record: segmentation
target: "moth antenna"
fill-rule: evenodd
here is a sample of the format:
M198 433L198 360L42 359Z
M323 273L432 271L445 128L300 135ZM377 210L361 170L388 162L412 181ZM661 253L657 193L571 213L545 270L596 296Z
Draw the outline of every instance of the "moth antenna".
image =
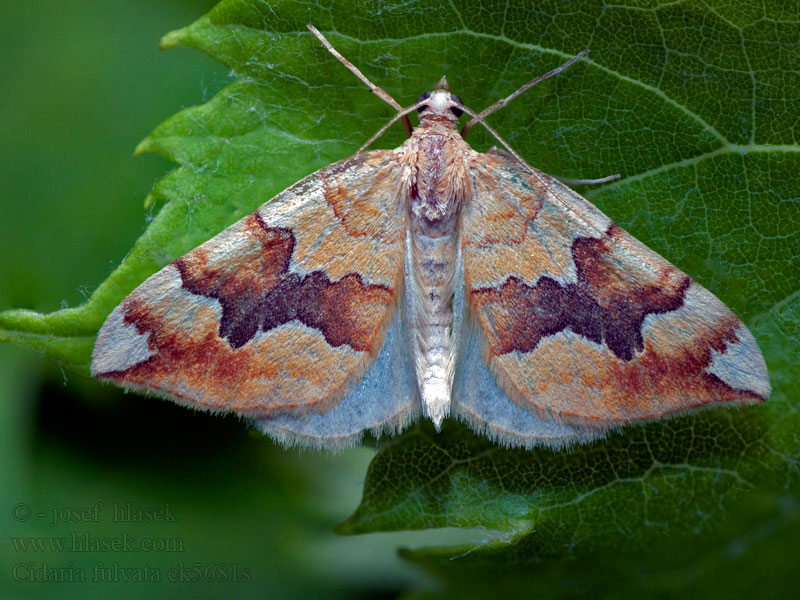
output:
M403 109L400 104L393 99L386 91L372 83L358 68L341 55L321 33L312 25L308 23L307 27L320 41L329 52L334 56L371 90L370 91L376 95L398 111L398 113L402 113ZM405 114L400 114L409 137L412 135L412 128L406 112Z
M496 102L485 109L479 115L482 119L503 107L517 97L540 82L560 73L585 56L590 50L586 49L563 64L545 74L533 79L514 92L510 95ZM469 130L479 119L474 118L465 124L461 131L462 138L465 138Z
M376 140L393 124L398 120L402 118L407 121L407 115L428 103L428 99L427 98L408 108L403 109L388 122L375 134L370 138L359 148L358 152L362 152Z
M458 105L459 109L473 117L472 122L477 122L483 125L489 132L511 155L532 172L534 172L533 168L515 151L511 147L493 128L486 123L482 116L474 112L465 106L463 105Z

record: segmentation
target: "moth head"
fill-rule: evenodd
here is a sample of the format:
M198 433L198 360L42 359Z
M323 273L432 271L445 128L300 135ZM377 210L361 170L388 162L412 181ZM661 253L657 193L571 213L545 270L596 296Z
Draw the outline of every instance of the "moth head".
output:
M443 76L436 87L434 91L424 93L418 98L417 103L428 101L417 109L421 116L425 113L441 115L452 121L456 121L464 113L459 107L463 105L461 99L454 94L451 94L445 77Z

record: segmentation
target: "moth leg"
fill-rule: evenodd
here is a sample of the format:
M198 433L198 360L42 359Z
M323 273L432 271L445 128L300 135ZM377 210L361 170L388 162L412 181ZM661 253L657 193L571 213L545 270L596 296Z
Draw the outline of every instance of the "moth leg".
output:
M620 173L602 178L594 179L577 179L561 177L555 177L560 181L566 185L570 186L585 185L596 185L613 181L620 178ZM493 145L487 152L487 154L493 154L505 157L506 158L517 158L506 151Z
M359 79L369 87L370 91L376 95L398 111L398 113L402 113L404 108L385 91L371 82L358 68L341 55L319 31L313 25L308 24L308 29L316 36L329 52L339 60L345 66ZM409 120L407 114L403 114L402 119L408 136L412 136L412 128Z
M610 182L618 179L622 176L619 173L602 178L594 179L577 179L561 177L557 177L561 182L569 186L586 185L596 185Z
M508 96L496 102L482 111L478 116L482 119L503 107L518 96L537 84L549 78L562 72L586 55L590 50L586 49L563 64L547 73L533 79ZM462 138L465 138L469 130L475 123L481 120L477 118L473 118L462 127L461 134Z

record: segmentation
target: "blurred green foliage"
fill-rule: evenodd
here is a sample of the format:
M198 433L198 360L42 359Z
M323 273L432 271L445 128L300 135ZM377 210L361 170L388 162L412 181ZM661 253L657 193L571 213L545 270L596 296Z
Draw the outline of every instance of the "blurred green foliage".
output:
M19 5L4 25L8 45L4 106L10 118L0 166L8 207L0 234L0 306L52 311L59 296L72 306L81 299L75 289L102 281L142 231L141 199L156 200L153 223L86 305L50 314L12 311L0 315L0 337L46 352L72 371L85 371L94 333L113 306L143 279L307 173L353 152L391 114L304 30L309 20L328 33L340 51L404 104L446 74L456 93L477 110L589 45L590 58L491 117L495 126L532 164L558 176L597 177L620 171L623 180L585 193L608 214L720 296L750 325L766 355L775 391L768 405L740 411L716 411L622 432L604 443L566 453L498 450L452 422L439 435L423 425L381 448L367 471L362 504L338 529L345 534L428 528L405 539L430 550L404 551L405 566L390 555L400 533L335 538L327 529L352 509L371 452L365 448L336 457L280 451L232 421L197 415L161 402L121 394L72 375L64 389L52 369L4 347L0 383L6 420L5 506L24 503L43 511L113 502L178 506L179 524L66 523L50 529L46 517L10 523L8 537L62 535L179 537L185 553L81 554L13 550L3 557L3 567L25 562L83 565L155 566L164 579L175 562L213 566L204 577L232 577L232 564L249 569L252 581L203 584L130 583L120 588L132 598L158 589L163 596L352 596L420 589L419 564L447 586L425 588L424 596L535 595L539 596L685 594L701 597L790 596L795 587L791 557L798 540L798 322L800 149L792 109L800 99L800 8L775 1L753 9L734 1L623 4L546 2L514 8L504 3L339 3L323 6L226 0L201 20L164 38L165 46L194 46L224 64L235 79L196 52L156 55L150 40L198 15L212 3L186 0L163 7L160 3L91 3L79 11L53 3L52 13ZM13 595L107 595L110 584L12 584ZM143 132L177 108L207 100L164 121L139 147L175 160L179 167L149 187L170 163L127 157ZM393 148L403 137L396 126L377 145ZM493 142L477 128L470 142L479 150Z

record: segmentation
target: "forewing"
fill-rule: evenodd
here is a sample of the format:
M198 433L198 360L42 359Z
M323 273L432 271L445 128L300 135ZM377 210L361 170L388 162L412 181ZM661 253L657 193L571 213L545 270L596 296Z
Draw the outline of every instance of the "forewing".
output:
M336 163L305 178L218 235L156 273L137 288L112 312L98 335L92 362L93 375L132 389L151 391L188 405L218 411L230 411L259 420L263 428L270 419L295 420L332 411L375 360L395 310L402 283L405 222L397 200L399 167L391 151L373 151ZM409 407L388 407L376 422L365 421L360 428L373 428ZM325 446L325 438L345 435L334 428L318 428L311 433L323 436L308 443ZM291 444L295 428L276 436Z
M496 151L476 155L472 168L475 195L464 216L463 258L468 309L483 346L483 355L499 386L517 407L590 432L656 418L706 405L725 403L747 404L765 400L771 392L764 360L752 336L738 318L707 290L613 223L593 205L555 179L538 171L530 172L513 159Z

